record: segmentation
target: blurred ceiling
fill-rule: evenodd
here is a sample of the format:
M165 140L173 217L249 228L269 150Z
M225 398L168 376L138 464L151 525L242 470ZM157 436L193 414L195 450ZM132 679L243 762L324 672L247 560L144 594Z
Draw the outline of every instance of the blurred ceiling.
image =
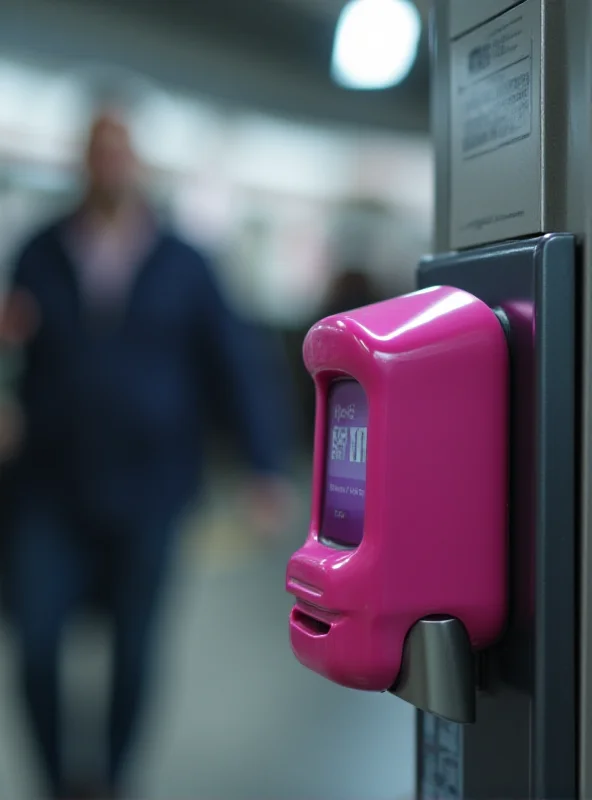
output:
M166 0L4 0L0 5L0 46L15 52L20 47L30 53L82 63L82 59L120 64L157 79L215 98L233 108L247 106L261 111L310 120L411 133L428 132L429 65L427 19L430 0L415 0L425 22L418 60L409 78L397 88L376 92L350 92L332 84L329 73L334 27L345 0Z

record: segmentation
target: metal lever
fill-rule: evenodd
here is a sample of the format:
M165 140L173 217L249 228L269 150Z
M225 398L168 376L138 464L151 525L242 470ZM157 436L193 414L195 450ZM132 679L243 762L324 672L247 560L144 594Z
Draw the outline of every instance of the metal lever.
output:
M471 723L475 722L476 681L474 659L466 629L459 620L449 617L428 617L416 623L405 640L401 670L396 684L388 691L422 710L458 723Z

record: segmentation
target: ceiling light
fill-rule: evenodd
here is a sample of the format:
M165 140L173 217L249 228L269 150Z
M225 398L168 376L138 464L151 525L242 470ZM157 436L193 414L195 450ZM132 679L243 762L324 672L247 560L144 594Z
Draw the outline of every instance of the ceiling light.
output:
M384 89L400 83L409 73L416 59L421 32L421 19L416 6L411 0L350 0L341 13L336 28L332 61L332 75L334 80L346 88L357 89Z

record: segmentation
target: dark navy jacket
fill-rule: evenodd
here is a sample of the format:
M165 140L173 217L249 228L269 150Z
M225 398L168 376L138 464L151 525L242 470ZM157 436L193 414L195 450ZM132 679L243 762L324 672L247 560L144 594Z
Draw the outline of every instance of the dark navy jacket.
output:
M212 399L223 406L238 435L253 469L263 472L282 471L288 451L291 420L281 357L266 333L241 321L228 309L201 254L169 232L162 232L138 273L122 311L107 316L88 306L81 294L76 268L62 242L62 222L40 233L26 246L18 261L13 284L32 292L41 310L41 327L26 349L20 396L27 423L26 444L16 472L20 495L43 492L86 514L121 521L142 519L145 515L173 517L198 490L206 435L212 423Z

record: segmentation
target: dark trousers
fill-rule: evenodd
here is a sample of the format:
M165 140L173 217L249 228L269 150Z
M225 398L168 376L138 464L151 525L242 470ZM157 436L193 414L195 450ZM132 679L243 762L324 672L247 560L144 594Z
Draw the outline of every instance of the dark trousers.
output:
M46 505L31 502L16 515L9 557L9 601L20 645L25 698L34 732L38 741L54 791L58 794L64 791L65 779L61 743L60 708L58 669L60 643L69 617L100 583L102 609L106 611L113 625L114 641L113 673L108 736L108 788L115 789L130 745L145 689L152 624L171 540L171 524L156 518L142 524L98 528L96 524L74 525L68 515Z

